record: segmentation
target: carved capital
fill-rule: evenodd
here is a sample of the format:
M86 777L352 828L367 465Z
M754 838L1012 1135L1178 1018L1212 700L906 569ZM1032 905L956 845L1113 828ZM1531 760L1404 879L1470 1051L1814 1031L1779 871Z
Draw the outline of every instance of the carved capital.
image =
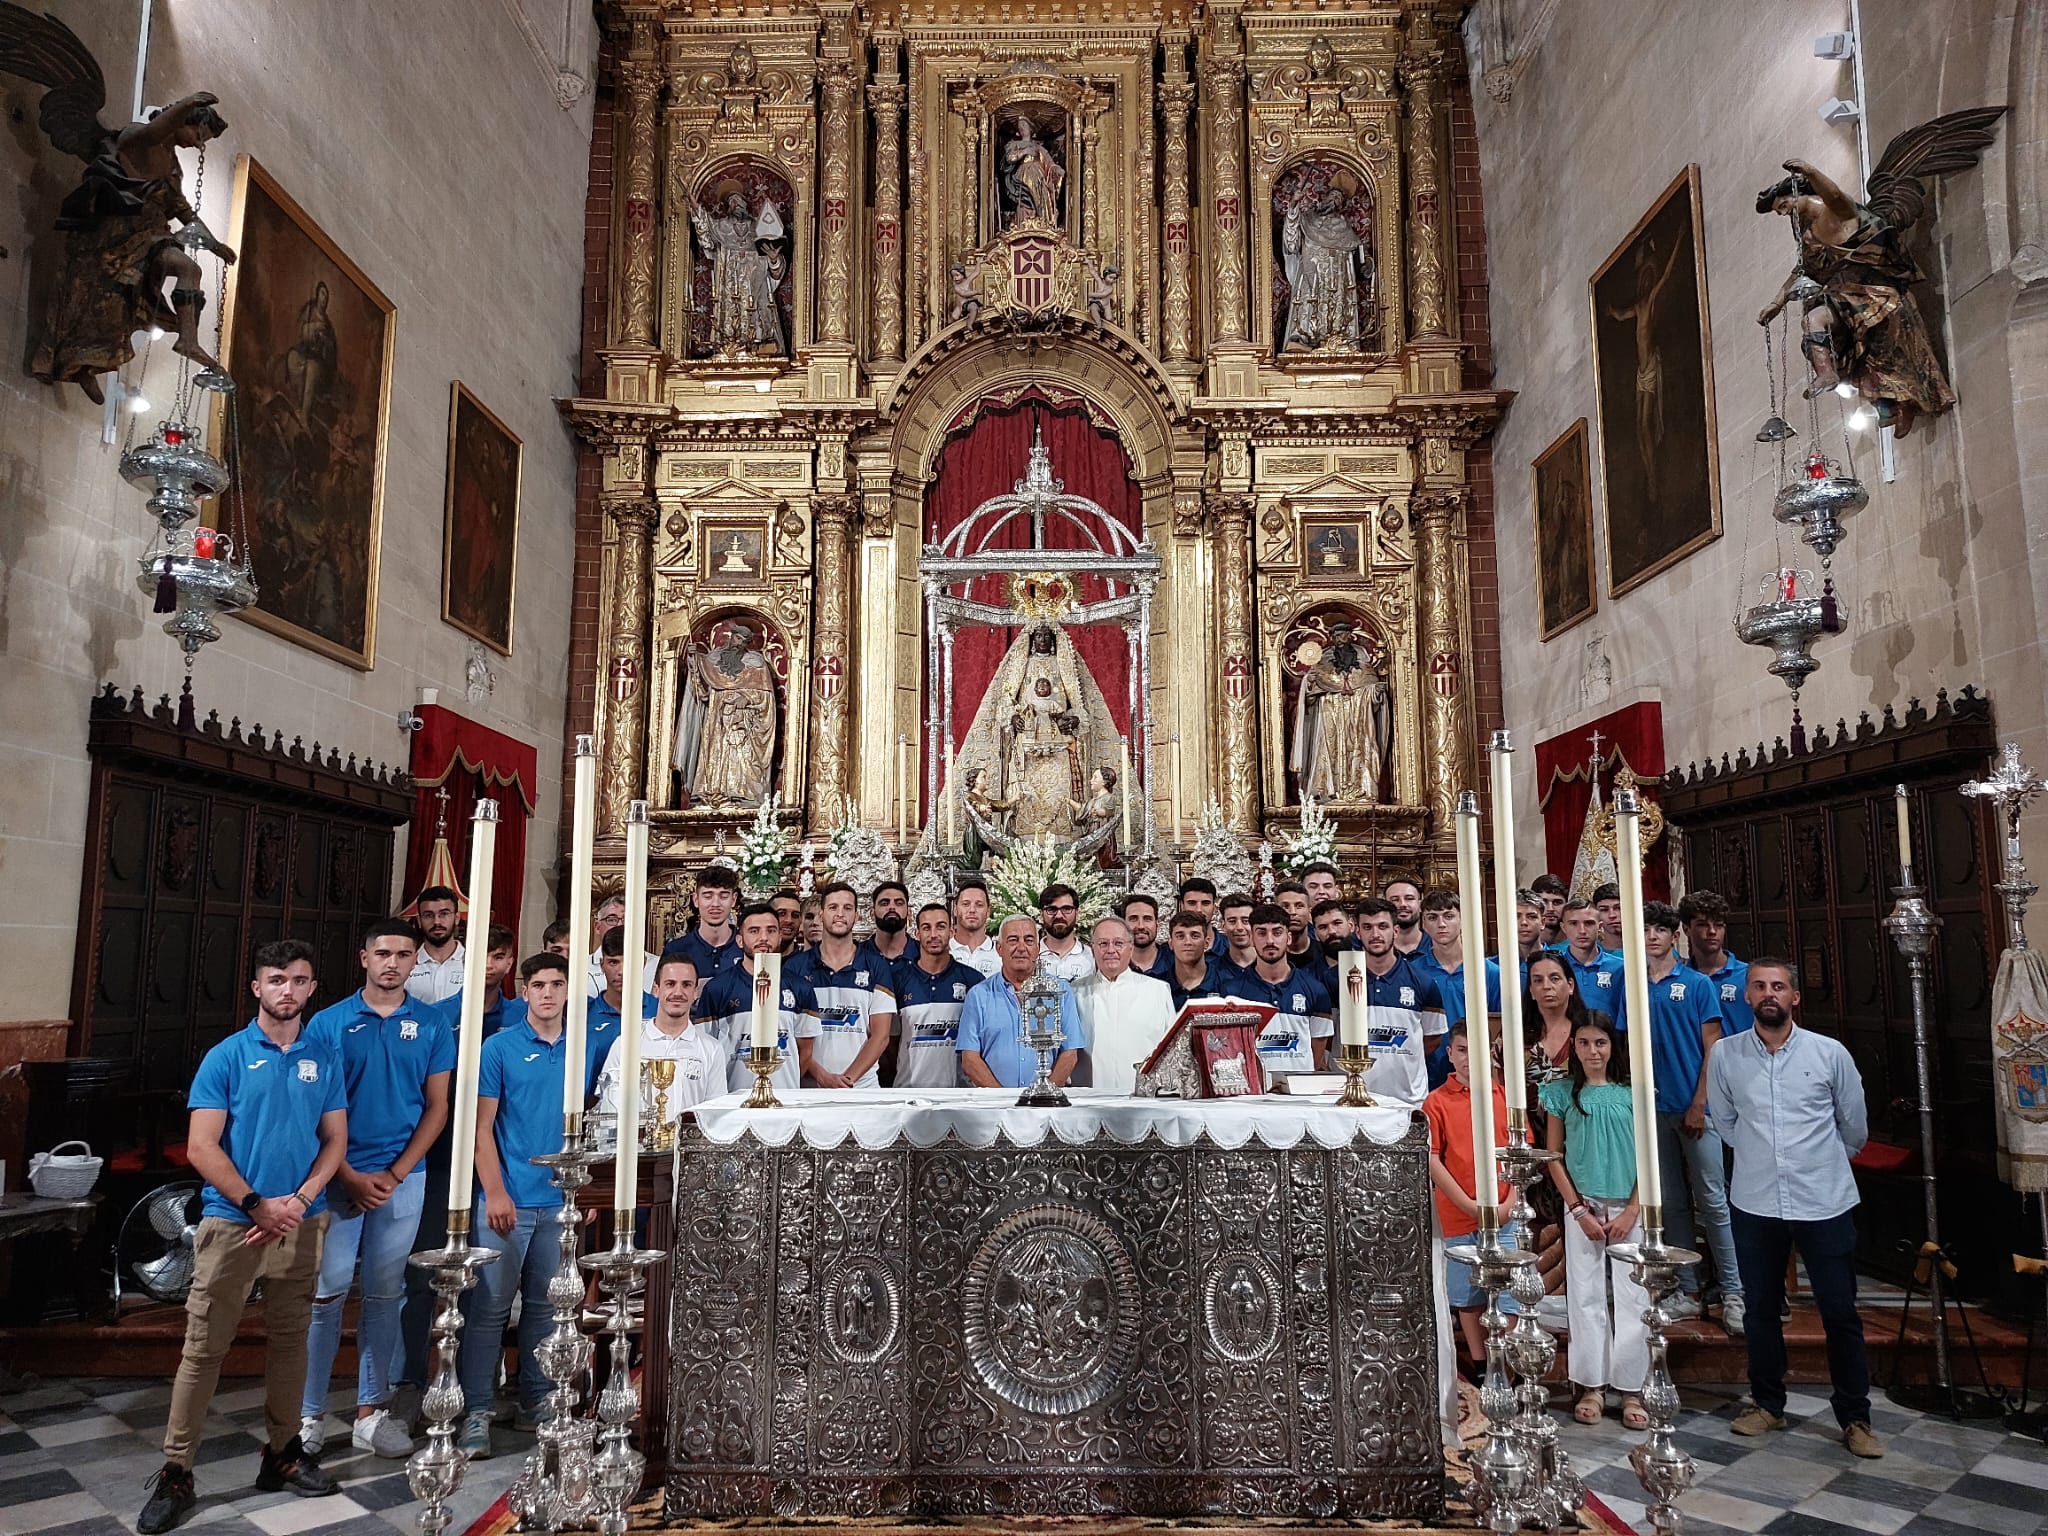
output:
M660 521L660 505L652 498L639 495L607 495L601 499L604 513L613 526L620 540L650 540Z
M1176 491L1172 503L1172 532L1175 537L1198 538L1203 534L1207 520L1207 502L1202 492L1197 489Z

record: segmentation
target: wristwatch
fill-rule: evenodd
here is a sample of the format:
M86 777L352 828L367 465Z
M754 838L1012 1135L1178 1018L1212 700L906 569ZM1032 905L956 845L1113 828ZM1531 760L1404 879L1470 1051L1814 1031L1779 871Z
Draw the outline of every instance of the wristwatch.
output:
M245 1214L251 1214L261 1203L263 1198L257 1190L251 1189L238 1201L239 1209Z

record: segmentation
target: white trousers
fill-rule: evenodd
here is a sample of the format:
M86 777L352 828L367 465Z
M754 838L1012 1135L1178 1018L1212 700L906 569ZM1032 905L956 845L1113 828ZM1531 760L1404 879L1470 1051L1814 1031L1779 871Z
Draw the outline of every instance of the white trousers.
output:
M1646 1291L1631 1278L1628 1264L1606 1258L1606 1242L1588 1237L1577 1219L1567 1216L1564 1222L1569 1326L1568 1367L1571 1380L1582 1387L1611 1387L1626 1392L1639 1392L1645 1383L1648 1366L1647 1330L1642 1318L1650 1303ZM1581 1197L1589 1210L1604 1222L1618 1214L1627 1202ZM1634 1242L1642 1240L1639 1221L1624 1240Z

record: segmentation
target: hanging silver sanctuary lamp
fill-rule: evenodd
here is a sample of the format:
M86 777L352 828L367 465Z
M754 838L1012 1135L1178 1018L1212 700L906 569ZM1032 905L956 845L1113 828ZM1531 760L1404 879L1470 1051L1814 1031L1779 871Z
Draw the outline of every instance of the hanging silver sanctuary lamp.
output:
M1738 615L1735 626L1740 641L1769 649L1773 657L1766 670L1783 680L1791 691L1793 704L1791 739L1794 752L1804 750L1805 736L1798 700L1805 682L1821 664L1812 654L1812 646L1821 636L1840 633L1843 626L1831 578L1824 576L1817 581L1813 572L1786 567L1761 578L1757 601Z
M1840 472L1839 466L1816 448L1809 454L1803 472L1780 488L1775 497L1774 517L1780 524L1799 527L1801 540L1821 557L1823 572L1828 571L1834 553L1846 534L1842 520L1867 506L1870 495L1861 480Z

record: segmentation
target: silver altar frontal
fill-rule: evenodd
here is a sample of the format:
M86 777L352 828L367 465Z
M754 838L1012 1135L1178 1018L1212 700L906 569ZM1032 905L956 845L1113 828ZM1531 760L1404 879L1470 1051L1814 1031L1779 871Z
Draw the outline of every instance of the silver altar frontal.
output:
M781 1109L743 1110L736 1095L701 1106L676 1143L666 1518L1103 1513L1431 1519L1441 1515L1443 1470L1426 1138L1421 1120L1398 1108L1360 1110L1274 1097L1196 1102L1075 1093L1065 1109L1019 1109L1013 1090L797 1092Z

